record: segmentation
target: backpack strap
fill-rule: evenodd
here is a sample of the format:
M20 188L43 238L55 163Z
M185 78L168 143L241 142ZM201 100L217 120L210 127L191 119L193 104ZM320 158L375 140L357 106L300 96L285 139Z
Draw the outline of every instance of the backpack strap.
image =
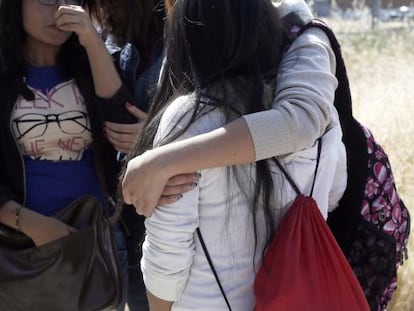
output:
M353 117L352 110L352 101L350 87L345 65L341 50L340 45L333 31L322 20L314 19L310 21L305 21L296 13L292 13L282 18L282 23L285 36L286 51L295 39L308 29L314 27L321 29L327 36L336 59L336 70L335 74L338 81L338 86L335 92L334 105L338 113L343 134L343 142L345 146L347 155L347 171L348 177L347 186L338 206L334 211L329 213L327 221L329 225L344 253L348 255L357 226L361 219L361 214L360 209L362 204L365 185L368 175L368 157L366 137L358 121Z
M220 290L223 297L227 306L229 311L232 311L232 309L229 302L221 283L219 279L218 275L208 251L201 233L200 228L197 228L196 230L202 247L205 255L206 257L211 270L212 271Z
M228 299L226 295L215 268L211 257L209 253L199 227L196 230L201 245L211 270L219 287L221 293L225 301L229 311L232 310ZM272 158L289 183L298 195L302 194L298 187L284 167L281 164L278 159ZM321 153L322 143L322 139L320 138L316 141L318 142L318 146L316 163L313 181L311 190L309 196L312 196L316 180L317 171L319 166Z
M302 194L301 193L301 192L296 184L285 168L281 165L280 161L276 158L272 158L279 169L283 174L297 194L298 195ZM310 192L309 196L312 197L316 180L317 171L319 166L321 153L322 143L322 138L317 139L318 145L316 164L314 174L311 191Z

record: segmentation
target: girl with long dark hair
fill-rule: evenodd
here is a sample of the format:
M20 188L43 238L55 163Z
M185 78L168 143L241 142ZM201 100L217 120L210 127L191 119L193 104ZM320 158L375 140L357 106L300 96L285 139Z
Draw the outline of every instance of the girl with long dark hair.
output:
M229 303L234 310L252 310L254 304L253 287L254 276L272 232L295 197L295 193L284 180L280 172L270 159L251 164L202 170L197 189L184 193L183 198L169 206L158 206L150 218L146 218L146 237L143 246L142 270L152 310L226 310L226 305L202 248L196 230L200 229ZM280 21L277 10L270 1L256 0L181 0L176 2L168 18L165 44L166 48L165 64L161 73L159 87L146 124L135 150L129 155L130 159L153 148L207 132L220 127L244 114L265 111L271 105L282 53L282 39ZM337 165L344 150L340 139L341 131L338 124L325 134L318 179L324 180L324 187L316 187L315 196L324 215L339 199L335 187L344 188L344 174L337 179ZM317 153L317 142L313 146L280 159L305 194L311 187Z
M310 146L325 132L339 123L333 102L337 81L335 76L336 62L328 37L321 29L311 28L303 32L283 55L278 74L276 91L270 109L245 115L212 131L150 150L130 160L122 185L123 197L127 203L133 204L139 214L150 216L157 205L171 203L180 199L183 193L191 189L185 182L185 175L179 175L202 169L219 166L241 164L287 154L301 150ZM294 12L305 23L309 22L313 17L310 9L304 0L284 0L272 2L277 7L282 18ZM168 15L173 11L175 0L166 0ZM346 160L345 155L341 153L343 170L345 175Z

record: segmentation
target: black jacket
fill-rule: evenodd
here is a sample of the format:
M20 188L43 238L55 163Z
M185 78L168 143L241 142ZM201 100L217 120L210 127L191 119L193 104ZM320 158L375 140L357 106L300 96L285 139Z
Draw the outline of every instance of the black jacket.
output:
M141 60L141 53L135 45L128 43L122 47L118 45L110 34L105 40L106 48L112 56L116 67L123 82L132 95L133 101L129 101L143 111L148 112L153 97L155 93L164 55L163 52L162 39L159 46L154 49L152 62L145 67L144 65L141 72L139 71ZM132 206L124 205L122 210L121 219L124 228L128 236L134 236L140 239L145 231L144 224L144 217L137 214ZM126 123L137 121L131 114L128 119L122 121Z
M120 165L116 158L117 152L103 136L103 123L105 120L115 122L122 122L123 117L127 117L129 113L125 108L125 102L132 99L127 87L123 86L118 91L112 98L104 99L96 97L94 89L92 77L84 72L74 78L84 99L90 121L93 141L93 148L95 152L95 160L97 173L100 180L102 190L106 195L115 193ZM25 176L23 159L11 130L11 114L19 94L29 100L33 94L24 83L22 77L15 79L0 75L0 206L11 199L23 204L25 203Z

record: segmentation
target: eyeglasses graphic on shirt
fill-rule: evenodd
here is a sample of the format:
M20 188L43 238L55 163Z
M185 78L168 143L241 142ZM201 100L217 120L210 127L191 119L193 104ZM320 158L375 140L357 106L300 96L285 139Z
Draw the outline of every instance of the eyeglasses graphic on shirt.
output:
M63 133L73 135L82 133L86 131L92 131L88 126L88 117L86 113L82 111L73 110L58 114L41 114L31 113L25 114L13 120L16 129L19 135L16 139L20 139L25 136L28 138L34 138L42 136L46 131L50 123L57 123Z
M75 5L82 6L84 1L82 0L38 0L41 4L49 6L53 6L57 4L66 5Z

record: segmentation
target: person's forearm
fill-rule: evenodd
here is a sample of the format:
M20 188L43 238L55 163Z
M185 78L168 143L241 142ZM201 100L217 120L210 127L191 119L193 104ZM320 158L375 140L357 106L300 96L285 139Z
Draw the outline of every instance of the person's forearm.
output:
M16 210L19 208L20 204L14 201L8 201L0 207L0 223L1 223L9 227L14 228L16 227Z
M147 295L150 308L151 311L170 311L172 306L172 302L163 300L153 295L148 291L147 290Z
M42 229L42 224L44 220L45 216L35 212L23 207L18 203L14 201L8 201L0 207L0 223L1 223L11 228L17 229L29 236L32 236L38 233L39 228ZM16 213L20 207L19 215L17 220Z
M191 172L207 168L222 166L242 164L255 161L255 155L253 142L248 127L243 118L239 118L223 127L210 132L187 139L171 143L155 149L160 166L167 171L170 176Z
M117 72L114 64L111 57L107 51L104 43L98 35L91 40L85 48L87 52L92 73L95 89L96 95L103 98L107 98L111 97L118 91L122 84L122 82Z

